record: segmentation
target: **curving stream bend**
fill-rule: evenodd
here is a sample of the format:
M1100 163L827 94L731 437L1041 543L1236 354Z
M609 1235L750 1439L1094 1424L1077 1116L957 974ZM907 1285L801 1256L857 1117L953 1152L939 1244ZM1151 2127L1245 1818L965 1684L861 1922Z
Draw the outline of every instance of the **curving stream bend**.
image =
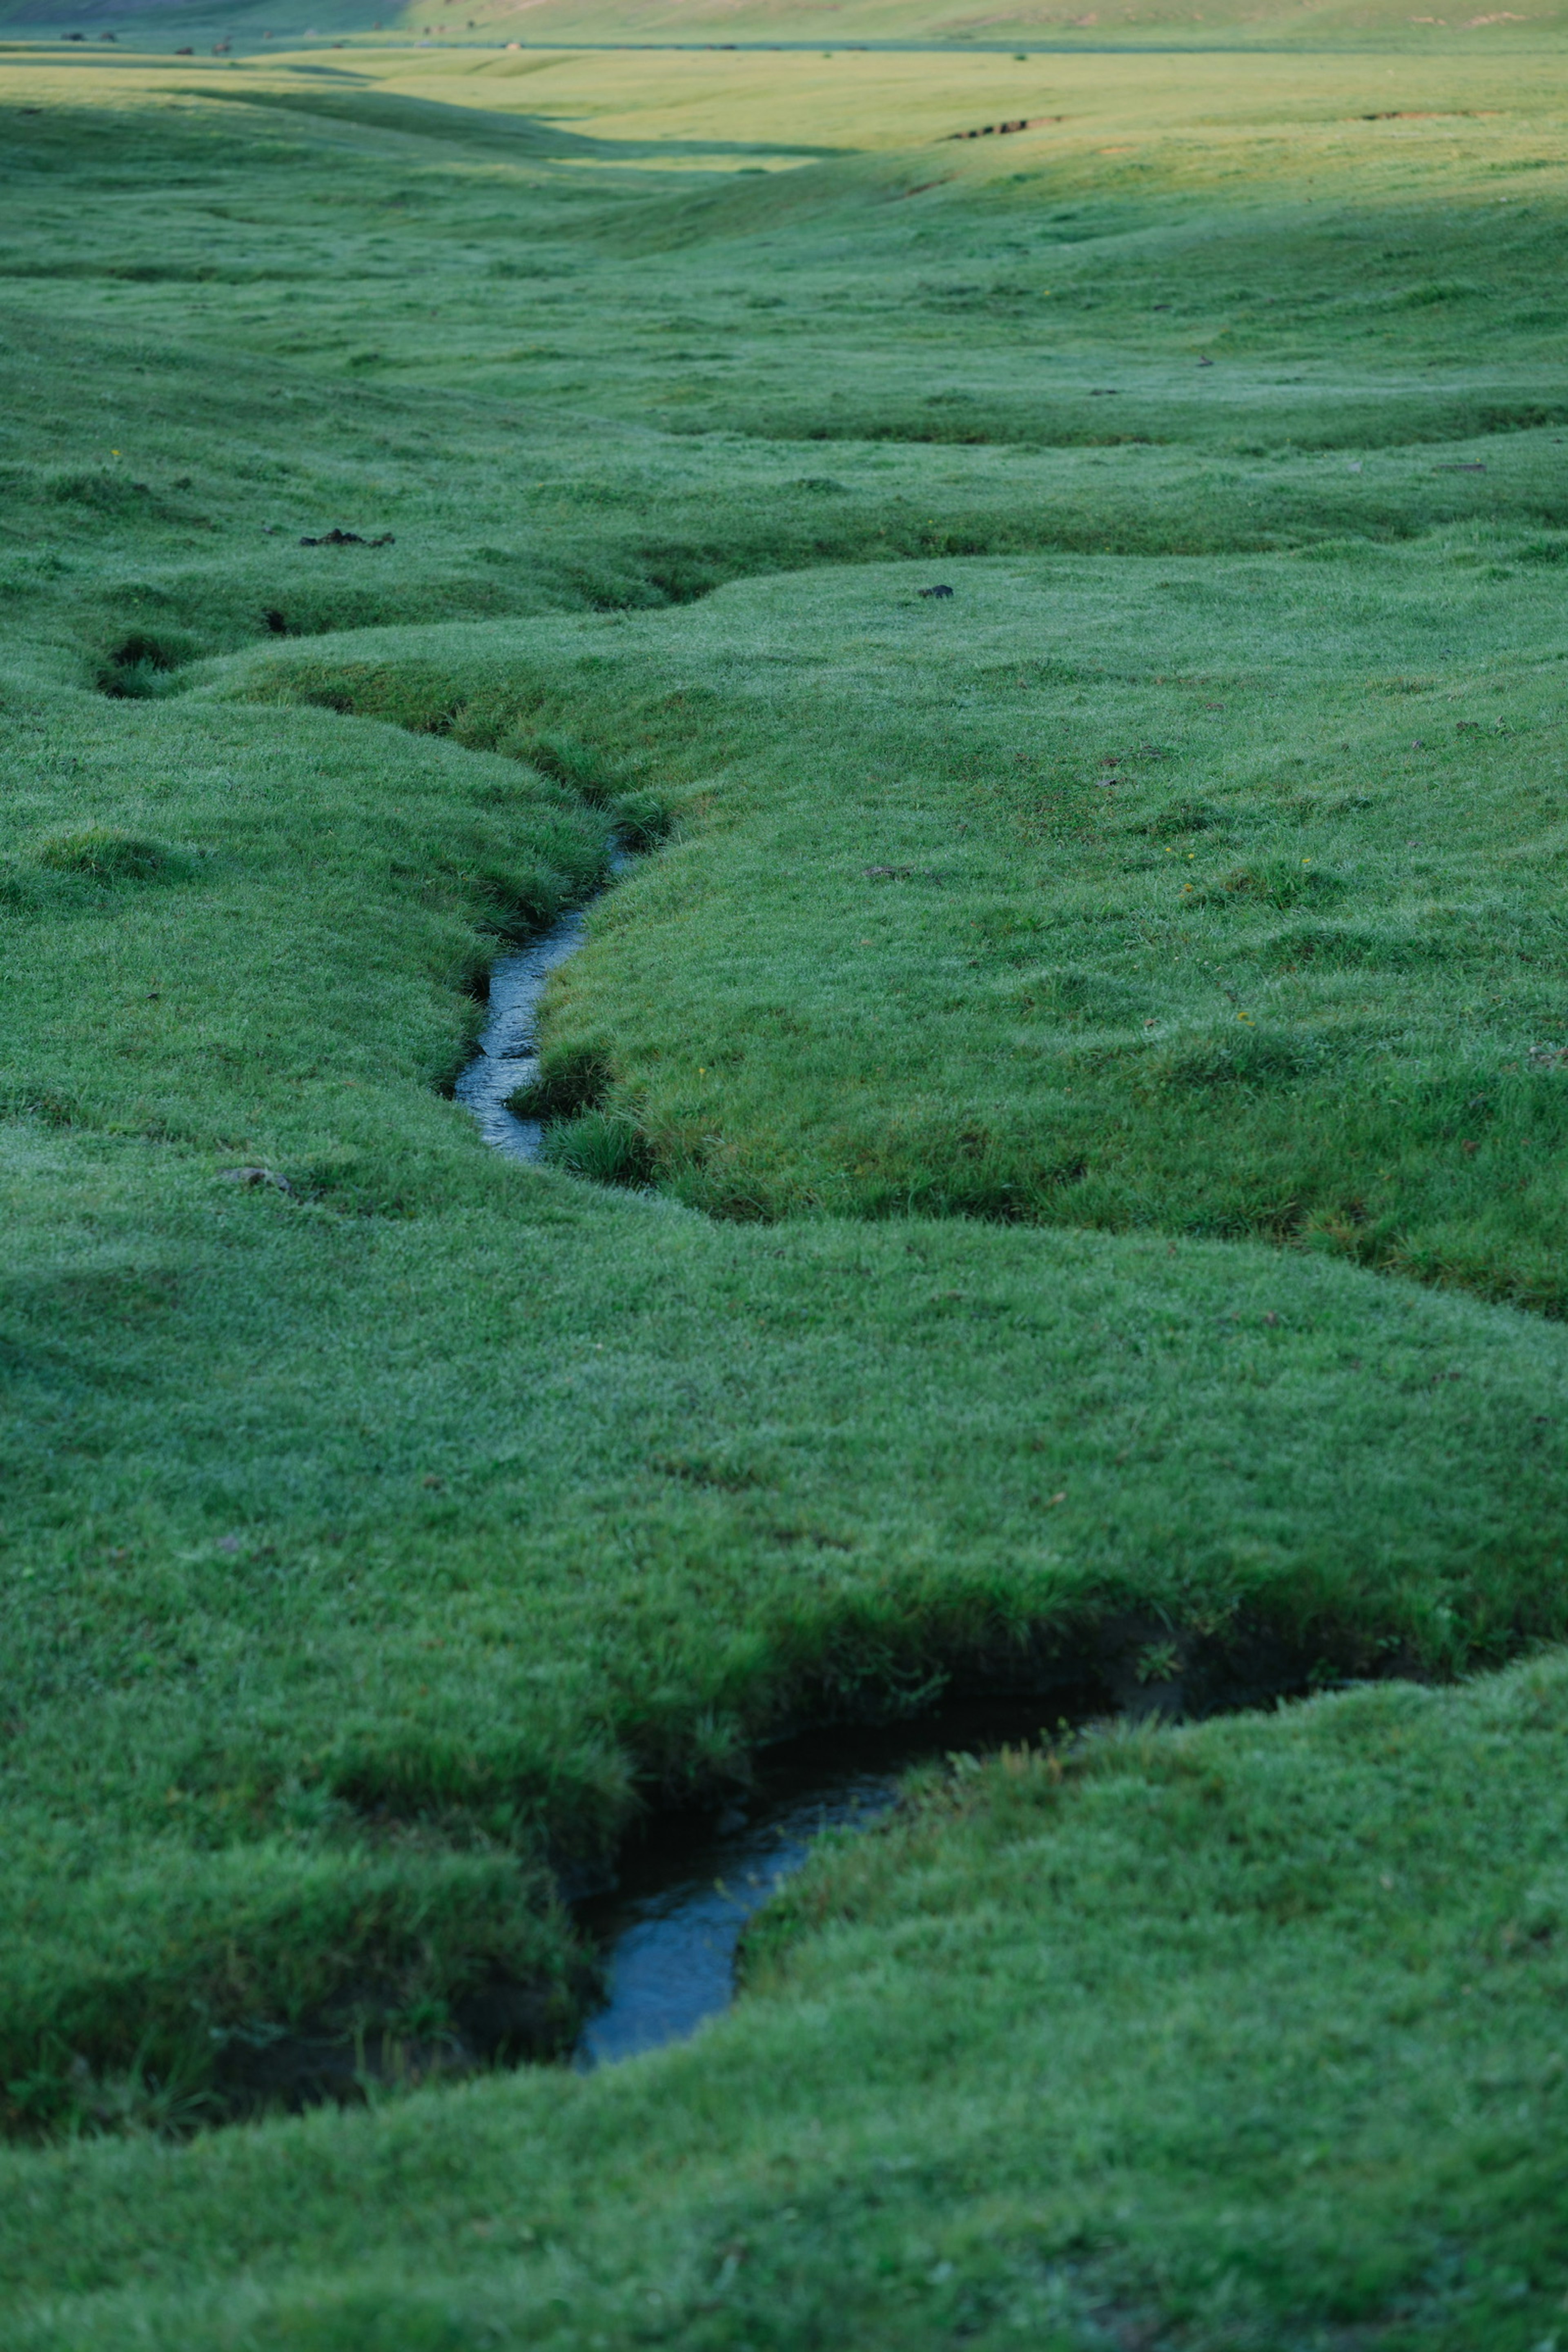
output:
M453 1096L472 1112L484 1139L505 1156L522 1161L536 1161L541 1158L542 1123L520 1118L508 1108L509 1097L538 1076L537 1021L539 1005L550 974L584 943L587 919L582 910L572 910L525 949L499 958L490 970L488 1018L475 1055L456 1081Z
M802 1733L763 1752L752 1784L715 1814L665 1816L622 1854L616 1885L576 1903L576 1916L606 1966L607 2003L585 2026L574 2055L582 2072L684 2037L733 1998L736 1952L747 1921L805 1862L821 1832L866 1829L898 1805L901 1778L912 1767L1038 1740L1044 1729L1059 1729L1065 1697L1074 1722L1093 1711L1089 1694L1075 1691L1047 1696L1009 1695L948 1703L933 1713L888 1725L829 1725Z
M519 1118L507 1108L510 1097L538 1076L537 1034L539 1008L550 975L586 942L586 910L576 908L561 916L551 928L522 949L498 958L489 971L487 1021L478 1041L476 1053L454 1084L454 1097L472 1112L484 1139L506 1157L534 1163L542 1157L542 1123ZM616 879L635 864L634 856L612 840L607 856L611 879Z
M605 1965L608 1999L582 2032L573 2061L584 2072L686 2037L733 1998L736 1952L746 1921L807 1858L814 1840L825 1831L864 1828L896 1806L900 1775L916 1764L1038 1737L1051 1707L1044 1696L976 1701L889 1727L829 1727L780 1744L764 1755L752 1787L717 1813L664 1816L639 1844L624 1851L612 1887L582 1898L574 1907ZM532 1163L541 1158L542 1123L518 1118L507 1107L509 1097L538 1076L538 1013L549 976L585 942L586 915L574 909L525 949L500 957L491 968L487 1025L453 1092L476 1118L484 1140L512 1160ZM624 872L633 860L620 849L612 854L612 873Z

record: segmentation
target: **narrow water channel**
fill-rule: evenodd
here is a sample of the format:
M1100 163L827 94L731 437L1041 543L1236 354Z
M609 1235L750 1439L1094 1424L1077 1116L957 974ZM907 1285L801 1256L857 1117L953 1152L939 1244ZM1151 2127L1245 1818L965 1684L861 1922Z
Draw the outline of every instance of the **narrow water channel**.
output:
M813 1843L826 1830L865 1828L896 1806L901 1775L918 1764L1033 1740L1064 1717L1080 1722L1096 1708L1074 1693L1075 1706L1064 1706L1060 1696L975 1700L889 1727L829 1727L766 1749L747 1789L717 1812L664 1814L623 1852L614 1886L575 1905L579 1923L602 1957L607 2000L582 2032L574 2062L584 2072L683 2038L733 1998L737 1946L747 1920L807 1858ZM541 1156L542 1123L519 1118L507 1108L509 1098L538 1076L538 1012L548 978L585 941L586 916L574 909L528 947L499 958L490 970L488 1022L453 1092L475 1117L485 1141L512 1160L535 1162ZM624 872L633 860L618 848L612 855L612 873Z
M538 1012L549 976L584 945L588 918L583 909L574 909L562 916L546 932L522 949L498 958L489 971L487 1019L474 1055L456 1081L453 1096L473 1114L484 1139L503 1155L521 1161L537 1161L542 1154L542 1123L519 1118L507 1108L510 1097L538 1076ZM613 879L635 863L630 853L612 845L608 861Z
M475 1117L484 1140L514 1160L535 1161L541 1157L542 1122L519 1118L507 1108L509 1097L538 1076L537 1011L549 975L583 944L587 921L583 912L574 909L524 950L499 958L490 971L488 1018L474 1056L457 1080L453 1094Z
M733 1998L736 1950L748 1918L806 1861L814 1840L826 1830L865 1829L897 1805L901 1776L916 1765L1038 1740L1044 1729L1056 1731L1062 1717L1080 1721L1095 1709L1075 1693L1069 1712L1058 1696L975 1700L890 1727L829 1727L763 1751L752 1786L716 1814L662 1816L623 1855L617 1885L576 1905L577 1918L605 1964L608 2000L584 2029L574 2061L584 2072L684 2037Z

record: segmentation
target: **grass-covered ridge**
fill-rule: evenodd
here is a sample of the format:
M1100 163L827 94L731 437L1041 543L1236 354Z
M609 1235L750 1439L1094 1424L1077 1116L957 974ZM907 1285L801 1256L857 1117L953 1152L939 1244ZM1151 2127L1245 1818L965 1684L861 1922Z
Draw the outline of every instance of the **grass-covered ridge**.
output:
M18 2341L416 2347L500 2342L1175 2345L1539 2344L1561 2281L1528 2219L1535 2175L1482 2110L1500 2082L1549 2150L1556 1664L1441 1695L1405 1686L972 1775L812 1879L754 1945L752 2001L691 2050L593 2084L557 2070L153 2146L316 2084L559 2051L591 1988L557 1881L668 1792L735 1785L756 1740L819 1714L912 1705L951 1675L1209 1708L1355 1676L1453 1678L1564 1638L1562 938L1562 68L1488 56L1480 28L1462 54L1161 59L417 52L180 60L32 45L1 59L0 921L3 925L0 2116L17 2139L124 2134L131 2145L13 2150L0 2215ZM503 1165L450 1098L495 951L590 898L589 943L547 1003L548 1169ZM1501 1987L1520 2082L1468 2022L1469 1983ZM1437 2082L1465 2112L1452 2170L1432 2153ZM948 135L1016 110L1041 127L986 142ZM641 861L601 897L617 833Z

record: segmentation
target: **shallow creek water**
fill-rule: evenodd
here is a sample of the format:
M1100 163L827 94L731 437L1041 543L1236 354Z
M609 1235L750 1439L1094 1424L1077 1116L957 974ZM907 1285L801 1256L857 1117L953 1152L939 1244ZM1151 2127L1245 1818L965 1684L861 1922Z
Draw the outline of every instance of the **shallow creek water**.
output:
M537 1034L539 1004L551 974L585 943L587 920L584 910L574 909L562 916L546 932L521 950L500 957L490 968L487 1019L475 1055L454 1084L454 1097L474 1115L484 1139L503 1154L519 1160L536 1161L541 1157L542 1122L519 1118L506 1108L510 1097L538 1076ZM612 845L608 861L612 879L626 872L636 861L630 852Z
M765 1750L750 1786L719 1812L661 1815L622 1855L616 1885L576 1904L578 1919L604 1958L609 1998L582 2033L574 2062L584 2071L684 2037L732 1998L736 1949L746 1921L807 1858L813 1840L825 1830L866 1827L896 1805L900 1775L916 1764L1036 1738L1061 1711L1042 1698L1008 1698L954 1706L891 1727L837 1727L805 1735ZM586 917L573 910L528 947L498 959L490 972L488 1018L475 1055L456 1084L455 1095L472 1113L486 1141L514 1160L535 1161L541 1156L542 1123L519 1118L507 1108L508 1097L537 1076L537 1013L549 976L585 941ZM617 850L611 871L623 872L632 860Z
M526 948L498 959L489 972L489 1015L474 1056L457 1080L453 1094L475 1117L484 1139L506 1156L532 1162L541 1157L542 1122L519 1118L507 1107L509 1097L538 1076L537 1010L550 974L584 943L587 919L581 910L573 910Z
M1059 1702L1010 1697L947 1706L938 1713L889 1727L839 1726L805 1734L763 1753L752 1786L716 1815L667 1815L653 1822L644 1841L623 1854L616 1887L578 1902L575 1914L605 1962L608 2000L584 2029L574 2056L584 2071L683 2038L733 1997L736 1950L746 1922L806 1860L814 1840L826 1830L865 1828L896 1806L901 1775L915 1765L1036 1739L1062 1715Z

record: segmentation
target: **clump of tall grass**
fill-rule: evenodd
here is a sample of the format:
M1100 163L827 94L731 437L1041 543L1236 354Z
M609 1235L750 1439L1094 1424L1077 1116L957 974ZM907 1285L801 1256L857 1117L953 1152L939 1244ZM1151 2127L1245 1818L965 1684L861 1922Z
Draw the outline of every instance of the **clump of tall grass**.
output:
M195 647L182 640L177 643L142 632L133 632L113 649L97 669L95 682L99 690L111 698L141 700L160 698L181 692L184 682L177 673Z
M624 1114L594 1110L545 1128L542 1153L547 1164L599 1184L637 1187L650 1183L655 1172L654 1156L647 1139L633 1120Z
M92 824L47 835L36 847L37 863L47 869L102 883L153 880L169 875L180 863L170 850L155 841L104 824Z

